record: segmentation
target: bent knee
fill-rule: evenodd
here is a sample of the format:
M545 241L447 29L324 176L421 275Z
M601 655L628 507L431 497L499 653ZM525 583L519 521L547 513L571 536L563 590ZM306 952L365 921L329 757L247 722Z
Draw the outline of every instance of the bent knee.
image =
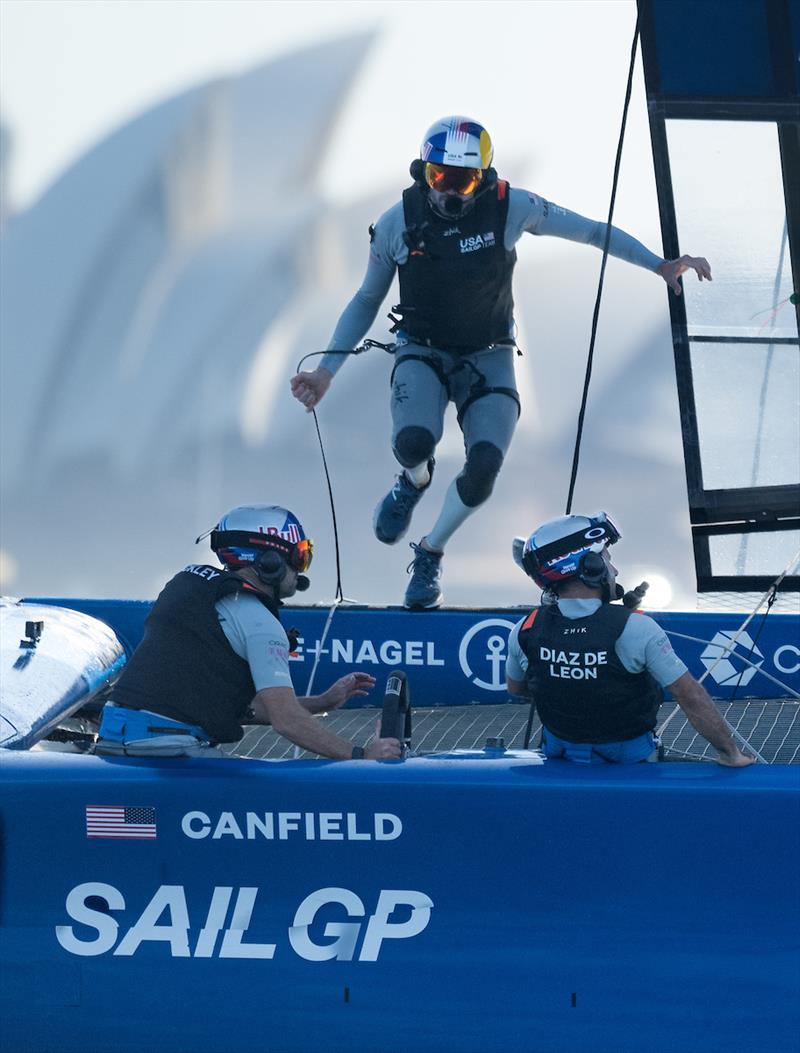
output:
M406 426L399 431L394 441L393 450L396 458L401 465L406 468L412 468L424 463L432 457L436 443L434 435L426 428L418 426Z
M459 496L464 504L469 507L475 507L488 499L492 492L494 484L503 462L503 452L491 442L481 441L469 449L464 469L456 481Z

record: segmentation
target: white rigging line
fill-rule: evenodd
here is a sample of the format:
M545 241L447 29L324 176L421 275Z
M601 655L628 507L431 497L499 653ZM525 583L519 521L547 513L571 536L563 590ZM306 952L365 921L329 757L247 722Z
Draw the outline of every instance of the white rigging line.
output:
M346 597L337 596L334 600L329 610L323 630L322 634L317 644L314 662L309 677L305 693L306 697L311 695L317 670L323 650L324 645L327 639L335 612L343 604L348 603L355 604L359 601L344 598ZM299 758L303 750L300 746L294 745L293 758L295 759Z
M780 687L800 702L800 694L774 676L766 672L759 664L737 654L737 659L756 670L764 677ZM669 630L665 630L669 636L709 645L715 647L719 647L723 652L714 662L715 668L721 658L730 653L730 647L713 641ZM700 678L699 683L706 677L707 673Z
M700 685L708 677L722 660L732 653L738 640L762 606L777 589L783 579L800 563L800 549L798 549L788 564L766 591L734 635L724 644L720 644L720 653L699 679ZM761 763L768 763L761 755L730 723L725 717L720 714L734 738L746 746ZM767 678L773 680L798 698L796 693L768 674L762 669L738 655L746 663L753 666ZM659 736L681 708L677 704L658 729ZM667 631L669 635L679 637L684 634ZM699 642L711 643L711 641L697 640ZM698 639L690 637L686 639Z

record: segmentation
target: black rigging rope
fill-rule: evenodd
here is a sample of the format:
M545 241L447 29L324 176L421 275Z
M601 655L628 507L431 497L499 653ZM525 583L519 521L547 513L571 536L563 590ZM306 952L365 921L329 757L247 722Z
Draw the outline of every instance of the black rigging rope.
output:
M335 603L341 602L344 598L341 576L341 562L338 529L331 479L315 407L311 411L313 417L320 450L329 498L334 539L334 547L336 571L336 584ZM394 349L394 344L385 344L367 338L362 344L352 350L331 352L325 351L317 351L309 353L302 357L298 363L295 372L299 373L304 362L309 358L330 353L346 355L358 355L368 350L372 347L377 347L390 353Z
M336 586L335 599L336 603L343 600L344 596L342 587L341 574L340 552L336 514L331 481L317 416L316 410L312 408L312 414L314 421L324 469L330 504L333 530L336 571Z
M581 404L579 413L577 430L569 488L565 513L570 515L578 468L582 435L592 369L595 344L604 279L611 234L611 228L618 182L623 146L639 37L639 13L636 21L631 50L627 84L613 176L610 203L597 294L594 309L586 370Z

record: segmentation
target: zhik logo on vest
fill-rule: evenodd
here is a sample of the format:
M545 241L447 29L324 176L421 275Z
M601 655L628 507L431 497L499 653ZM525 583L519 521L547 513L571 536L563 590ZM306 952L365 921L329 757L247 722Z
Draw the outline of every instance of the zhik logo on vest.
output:
M495 237L494 232L488 232L481 235L470 236L459 240L461 254L477 251L481 249L494 246L495 242Z

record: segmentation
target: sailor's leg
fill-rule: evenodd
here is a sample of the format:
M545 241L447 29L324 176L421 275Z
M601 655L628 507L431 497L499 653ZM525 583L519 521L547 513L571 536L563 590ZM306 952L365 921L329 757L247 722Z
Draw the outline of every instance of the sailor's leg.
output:
M439 355L430 349L410 344L398 351L392 381L391 407L392 419L392 447L395 457L404 469L389 492L376 507L372 525L378 540L393 545L407 532L414 509L431 480L434 466L434 452L442 434L444 413L448 400L447 386Z
M466 458L464 467L447 491L441 513L433 528L423 540L427 548L441 552L454 533L489 497L511 442L519 413L519 405L514 377L513 350L505 348L470 356L485 379L485 384L476 385L474 375L470 387L466 388L463 382L470 378L465 370L461 372L455 399L465 440Z

